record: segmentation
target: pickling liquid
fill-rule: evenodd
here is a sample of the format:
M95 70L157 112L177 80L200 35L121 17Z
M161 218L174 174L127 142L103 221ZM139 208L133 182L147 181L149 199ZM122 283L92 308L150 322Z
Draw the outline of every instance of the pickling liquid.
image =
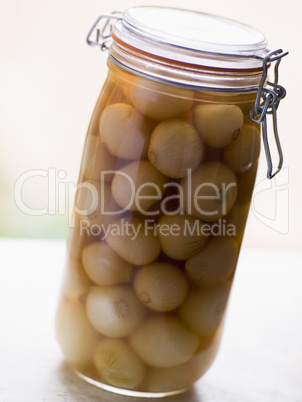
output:
M254 94L224 94L192 90L163 84L135 76L120 69L109 62L109 74L95 108L87 135L69 234L63 284L56 320L57 339L67 362L80 376L100 387L129 395L170 394L181 392L189 387L207 371L215 358L219 346L225 314L249 209L255 179L260 148L260 128L249 119L249 112L253 105Z

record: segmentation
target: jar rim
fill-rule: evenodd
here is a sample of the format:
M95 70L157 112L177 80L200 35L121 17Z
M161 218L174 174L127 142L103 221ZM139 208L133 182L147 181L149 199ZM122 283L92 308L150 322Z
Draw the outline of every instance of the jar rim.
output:
M114 36L124 43L155 56L178 61L182 63L186 63L215 68L250 69L262 67L263 58L267 52L267 40L261 32L247 25L226 18L191 10L166 7L150 6L130 7L123 13L123 17L114 25L113 32Z

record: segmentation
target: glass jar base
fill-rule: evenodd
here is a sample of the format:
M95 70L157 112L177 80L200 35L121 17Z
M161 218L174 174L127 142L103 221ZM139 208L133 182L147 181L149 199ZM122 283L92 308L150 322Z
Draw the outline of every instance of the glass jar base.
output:
M152 392L134 391L116 387L105 384L97 380L91 378L82 373L76 369L72 369L75 374L82 379L88 383L102 389L116 394L140 398L162 398L171 396L181 394L189 390L185 388L173 391L165 392Z

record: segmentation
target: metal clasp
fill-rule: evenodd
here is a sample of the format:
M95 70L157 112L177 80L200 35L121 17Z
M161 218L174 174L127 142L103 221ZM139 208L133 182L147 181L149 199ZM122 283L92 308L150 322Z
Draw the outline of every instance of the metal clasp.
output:
M91 46L100 46L101 50L104 51L108 50L111 40L111 36L113 24L113 19L114 21L122 19L122 11L113 11L112 14L105 14L100 16L95 22L91 28L88 34L86 39L87 43Z
M266 57L263 60L263 73L257 93L254 107L250 112L250 117L253 122L262 124L262 133L268 168L267 173L267 178L271 179L281 170L283 162L283 155L277 127L277 109L281 100L286 96L286 92L285 88L278 84L278 69L282 58L288 54L288 52L284 52L280 49L268 53ZM267 132L267 114L272 115L273 131L279 159L277 169L273 173L273 166ZM274 76L274 82L267 81L268 69L269 65L275 61Z

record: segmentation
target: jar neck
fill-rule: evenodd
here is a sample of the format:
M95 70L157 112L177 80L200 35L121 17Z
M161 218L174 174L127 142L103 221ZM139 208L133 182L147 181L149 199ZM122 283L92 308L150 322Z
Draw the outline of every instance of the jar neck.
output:
M261 68L247 69L231 69L206 67L162 58L139 50L124 43L113 37L114 40L109 50L109 57L112 62L125 70L137 75L145 77L149 79L173 85L198 89L222 92L256 92L263 72Z

